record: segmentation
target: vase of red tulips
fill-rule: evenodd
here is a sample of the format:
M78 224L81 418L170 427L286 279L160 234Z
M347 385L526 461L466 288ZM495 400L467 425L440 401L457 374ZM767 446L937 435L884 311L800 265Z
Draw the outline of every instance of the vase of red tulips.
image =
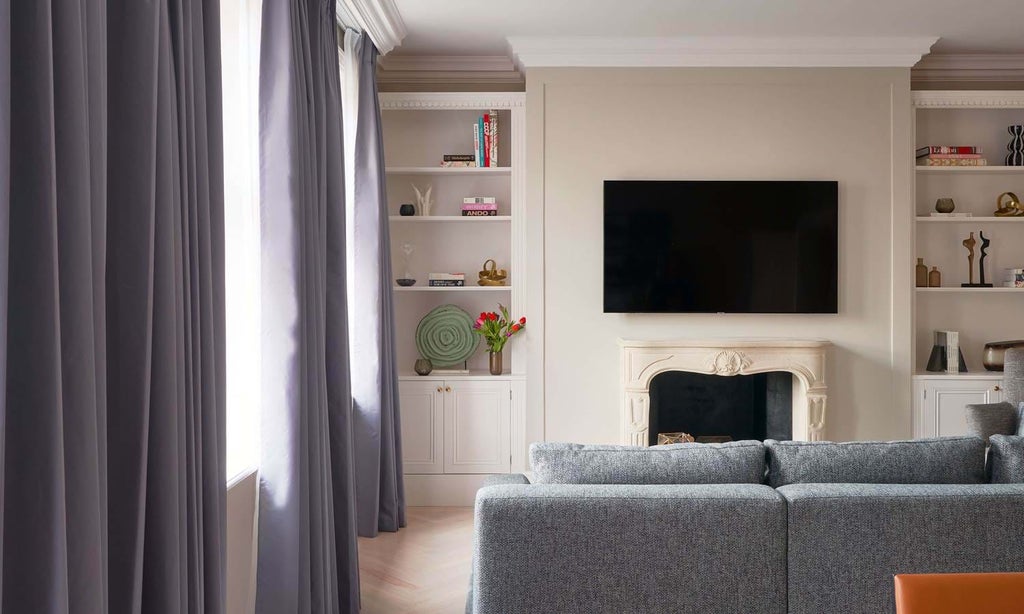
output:
M481 335L487 344L489 355L489 370L492 375L501 375L503 371L502 358L502 350L509 339L524 328L526 324L526 318L522 317L518 320L510 319L507 308L499 304L499 312L481 312L474 325L474 332Z

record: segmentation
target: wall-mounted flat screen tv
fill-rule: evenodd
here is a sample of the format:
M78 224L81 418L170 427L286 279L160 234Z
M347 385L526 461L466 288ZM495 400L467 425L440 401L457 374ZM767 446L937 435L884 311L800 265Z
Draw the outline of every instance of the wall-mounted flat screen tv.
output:
M838 184L834 181L662 181L610 180L604 182L604 312L610 313L838 313Z

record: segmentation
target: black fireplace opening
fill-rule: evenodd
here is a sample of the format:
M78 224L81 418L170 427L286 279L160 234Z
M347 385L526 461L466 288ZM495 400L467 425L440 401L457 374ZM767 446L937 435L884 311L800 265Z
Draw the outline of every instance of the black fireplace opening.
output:
M649 445L657 445L659 433L688 433L700 441L759 440L771 439L782 440L792 439L793 374L786 372L772 372L748 375L722 376L676 371L671 371L656 375L650 383L649 426Z

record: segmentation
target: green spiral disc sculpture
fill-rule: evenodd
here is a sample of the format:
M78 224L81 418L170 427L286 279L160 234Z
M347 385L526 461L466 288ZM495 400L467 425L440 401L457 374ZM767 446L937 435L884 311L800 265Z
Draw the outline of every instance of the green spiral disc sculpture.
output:
M473 332L473 320L469 314L458 306L449 304L437 307L424 316L418 324L416 332L416 346L421 356L430 360L435 367L446 367L456 365L465 361L477 350L481 337Z

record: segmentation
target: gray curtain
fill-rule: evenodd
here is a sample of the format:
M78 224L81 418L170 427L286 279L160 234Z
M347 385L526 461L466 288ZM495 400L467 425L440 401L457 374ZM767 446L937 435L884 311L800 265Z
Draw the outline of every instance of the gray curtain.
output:
M405 509L400 442L399 402L394 327L393 281L382 135L376 78L377 50L367 34L355 34L354 51L359 61L358 122L355 139L353 225L353 257L349 267L359 292L350 298L352 325L350 332L355 423L358 527L360 536L376 536L379 530L394 532L405 525Z
M0 0L0 127L0 294L6 314L2 418L2 612L103 613L223 612L225 579L224 310L223 214L218 0L15 0Z
M359 612L352 413L347 324L343 143L337 43L333 0L263 0L260 91L262 371L262 402L263 406L257 590L257 612L268 614Z

